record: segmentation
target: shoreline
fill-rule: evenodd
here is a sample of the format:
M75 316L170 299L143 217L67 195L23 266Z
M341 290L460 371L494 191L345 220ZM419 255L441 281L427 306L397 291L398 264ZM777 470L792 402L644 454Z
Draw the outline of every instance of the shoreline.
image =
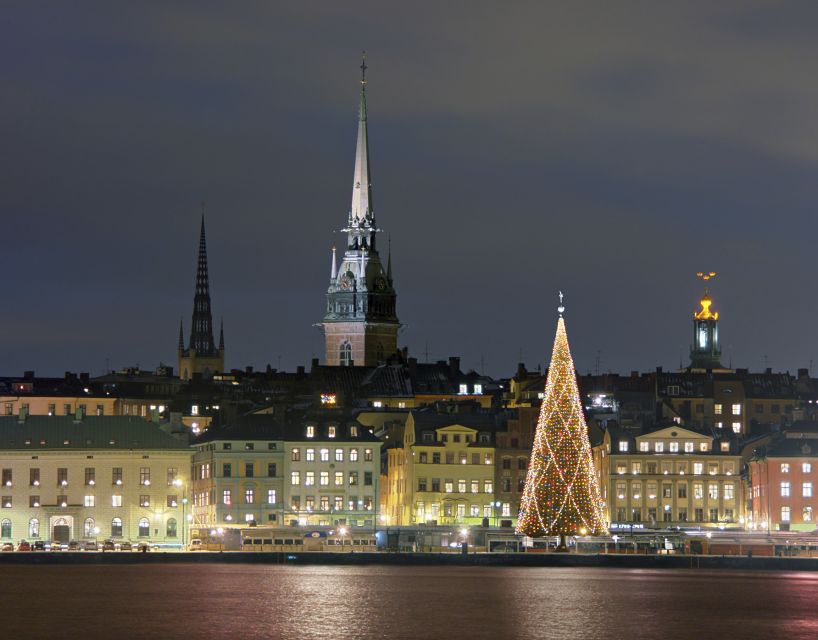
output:
M144 565L167 564L260 564L308 566L329 565L445 566L522 567L586 567L611 568L763 570L772 571L818 571L818 558L763 556L759 557L702 555L663 555L536 553L476 553L467 555L451 553L329 552L227 552L110 552L106 553L70 552L14 552L0 555L0 566L37 565Z

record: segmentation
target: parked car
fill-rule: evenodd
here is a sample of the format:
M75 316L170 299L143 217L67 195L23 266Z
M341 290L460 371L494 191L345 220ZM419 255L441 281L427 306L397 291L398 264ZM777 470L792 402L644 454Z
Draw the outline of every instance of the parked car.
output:
M54 541L50 543L50 548L49 546L50 551L52 551L57 552L62 550L62 545L59 541Z
M85 551L98 551L98 546L96 541L86 541L83 547Z
M115 543L111 540L105 540L102 544L102 551L115 551Z
M1 550L4 552L13 552L14 550L14 544L9 542L5 542L7 543L3 543Z
M18 545L17 547L17 551L31 551L32 549L32 545L28 541L22 540L21 540ZM37 543L35 541L35 547Z
M132 543L128 541L125 541L120 544L120 550L123 551L132 551L133 545L132 547Z
M68 544L68 551L76 551L80 550L80 545L78 541L70 541Z
M24 544L29 545L27 550L40 551L46 551L46 546L44 541L38 540L31 545L25 541L21 542L21 546ZM24 550L19 548L18 548L18 550Z
M199 551L203 549L202 540L194 538L190 542L188 546L188 551Z

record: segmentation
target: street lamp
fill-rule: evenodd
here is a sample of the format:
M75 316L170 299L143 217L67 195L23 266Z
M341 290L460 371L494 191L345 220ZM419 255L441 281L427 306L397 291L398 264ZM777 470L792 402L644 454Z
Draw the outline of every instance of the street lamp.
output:
M340 540L342 549L340 550L343 551L344 549L344 536L346 535L347 531L346 527L342 526L338 528L338 533Z
M502 502L500 501L496 501L492 503L492 505L494 507L494 511L495 527L498 526L498 511L502 506Z

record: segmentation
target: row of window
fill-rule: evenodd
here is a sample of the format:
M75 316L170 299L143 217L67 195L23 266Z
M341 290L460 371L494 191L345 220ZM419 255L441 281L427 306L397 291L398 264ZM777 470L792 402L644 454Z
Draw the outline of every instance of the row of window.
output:
M480 487L481 481L477 479L469 480L461 479L457 481L457 493L480 493ZM426 478L418 478L417 492L425 492L429 491L429 486ZM445 479L443 484L445 493L454 493L455 480L449 479ZM493 480L482 480L483 493L493 493ZM431 478L431 492L440 492L441 483L439 478Z
M256 497L256 490L253 488L248 488L244 490L244 504L254 504ZM233 491L230 489L225 489L222 493L222 503L226 506L233 506ZM274 489L267 489L266 499L267 505L273 505L277 503L277 491Z
M735 499L735 485L731 483L725 483L722 489L723 497L726 501ZM720 487L719 483L709 483L707 486L709 499L714 500L719 499ZM693 498L699 500L704 498L704 483L693 483ZM647 497L652 500L657 498L657 483L647 483L646 488ZM633 498L639 500L642 496L642 490L641 483L631 483L631 494ZM662 497L668 499L673 498L673 485L665 482L662 486ZM626 483L617 483L616 488L617 498L621 500L625 499L627 488ZM688 488L688 483L679 483L677 487L677 498L687 498Z
M813 482L802 482L802 497L813 497ZM787 481L780 484L781 497L791 497L791 483Z
M673 472L674 466L672 462L662 462L660 468L656 462L648 462L643 465L643 461L633 460L630 463L630 472L634 475L640 475L644 470L647 475L656 475L658 469L661 469L661 475L667 475ZM704 462L695 462L689 467L687 461L682 460L676 462L675 466L676 472L682 475L686 474L691 467L693 475L703 475L704 471ZM722 468L725 475L732 475L735 471L735 464L731 461L723 461ZM707 462L707 470L709 475L717 475L719 472L719 462ZM628 471L628 466L627 461L617 461L617 475L625 475Z
M66 486L69 482L69 468L56 468L56 486ZM96 483L96 467L85 467L84 472L84 484L93 487ZM41 485L41 477L40 468L34 467L29 469L29 485L35 487ZM141 467L139 473L139 484L148 487L151 483L151 467ZM3 487L13 487L13 470L7 468L2 470L0 479ZM123 467L112 467L112 485L123 485ZM167 468L167 482L168 486L177 484L178 474L178 468Z
M694 453L696 449L694 442L688 441L681 443L677 441L672 441L668 443L656 440L653 444L653 449L655 453L664 453L666 450L670 453L678 453L683 450L686 453ZM620 440L618 444L618 451L626 454L629 450L629 441L625 440ZM646 453L650 452L650 441L639 441L639 452ZM706 452L710 450L710 445L706 442L700 442L698 449L701 452ZM721 452L729 452L730 446L728 442L721 442ZM740 432L740 423L736 423L739 429L735 432ZM683 444L683 449L680 448L680 444Z
M445 452L445 458L442 458L440 452L433 452L431 456L431 464L441 464L442 459L445 459L445 464L468 464L469 459L468 452L460 451L455 456L455 452ZM475 465L484 464L489 465L493 464L493 457L491 453L486 453L481 457L481 453L472 453L470 457L471 464ZM428 452L420 452L418 458L419 464L425 464L429 462L429 457Z
M812 466L810 462L801 463L801 469L802 473L812 473ZM781 463L780 468L781 473L790 473L790 463Z
M92 495L85 495L83 501L83 507L96 507L96 496ZM142 507L151 507L151 495L144 494L139 496L139 505ZM31 495L29 498L29 507L34 508L40 507L42 503L39 495ZM177 495L166 495L166 506L170 508L175 508L178 504ZM121 507L123 503L121 494L111 495L111 507ZM68 507L68 496L62 494L57 496L55 504L62 507ZM4 508L12 508L13 504L13 496L2 496L2 500L0 504Z
M807 506L802 509L802 522L813 522L813 507ZM788 506L781 506L781 522L791 522L791 508Z
M319 461L326 462L330 462L330 450L326 448L318 449ZM355 448L350 448L348 452L348 460L351 462L359 462L359 449ZM305 461L316 461L316 450L312 448L304 449ZM343 462L344 458L344 449L340 448L336 448L333 455L335 462ZM291 451L291 461L301 461L301 448L293 448ZM373 461L373 449L365 448L363 455L363 461Z
M498 510L502 517L511 517L511 504L506 502L499 508L492 504L486 504L482 505L461 503L453 504L449 502L444 502L441 509L441 503L435 502L428 504L428 510L425 502L419 501L416 505L417 516L419 520L434 519L440 517L442 512L443 517L450 517L465 518L467 513L468 507L468 517L485 517L489 518L498 515Z
M349 471L347 476L344 471L335 471L333 475L334 481L333 486L339 487L344 486L347 482L351 487L359 484L359 472L355 471ZM316 482L316 471L305 471L303 474L303 482L304 486L315 486ZM318 472L319 486L330 486L330 471L322 471ZM298 471L291 471L291 486L299 486L302 482L302 472ZM364 474L364 486L373 486L373 472L367 471ZM345 484L345 477L347 481Z
M364 496L361 500L356 496L352 496L346 502L348 511L354 511L358 510L373 511L373 500L372 496ZM332 496L332 503L334 511L343 511L344 505L344 500L343 496ZM319 496L319 511L330 511L330 496ZM306 496L304 504L304 510L310 512L315 510L315 496ZM291 509L296 512L301 512L302 506L300 496L293 496L291 499Z
M645 515L647 516L643 521L643 511L639 508L630 509L630 513L624 508L618 508L616 512L616 521L621 522L643 522L655 523L659 521L657 518L657 508L649 507ZM674 522L688 522L688 510L684 508L677 509L675 513L675 520L673 510L667 505L662 511L662 521L667 523ZM723 513L723 518L719 519L719 511L716 507L708 510L708 521L712 523L717 523L721 521L728 522L733 522L734 518L734 509L725 509ZM705 513L703 508L695 508L693 511L693 522L705 522Z
M74 415L74 410L72 404L66 403L62 405L63 409L63 415L67 416ZM5 402L4 412L7 417L13 415L13 403ZM47 415L52 416L57 415L57 404L48 404ZM20 410L30 415L30 403L20 403ZM98 404L95 408L95 415L100 416L104 415L104 405ZM81 411L83 415L87 415L87 404L78 404L77 409Z
M86 518L83 525L83 538L96 538L101 532L93 518ZM111 520L110 536L118 538L123 536L123 522L121 518L115 517ZM28 538L40 538L40 519L31 518L28 523ZM3 519L0 523L0 538L7 539L12 539L12 523L10 519ZM150 537L150 521L146 518L141 518L138 522L138 537ZM178 527L176 518L169 518L166 524L166 538L176 538ZM67 520L59 519L54 522L54 526L68 526Z

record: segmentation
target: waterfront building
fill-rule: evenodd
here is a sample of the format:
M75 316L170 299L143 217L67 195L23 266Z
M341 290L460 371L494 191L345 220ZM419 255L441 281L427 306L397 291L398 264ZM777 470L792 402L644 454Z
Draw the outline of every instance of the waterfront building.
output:
M188 488L191 454L188 446L142 418L114 416L85 416L78 412L76 416L0 416L0 465L2 472L0 507L0 537L4 543L24 539L62 542L100 540L106 538L164 544L182 544L186 512L183 499Z
M261 414L242 416L222 427L209 429L194 445L193 474L194 529L206 531L214 527L237 528L252 526L279 527L314 527L347 525L351 527L375 527L379 495L380 441L364 426L340 412L323 412L298 418Z
M406 420L402 440L390 444L387 449L384 523L390 525L411 525L419 523L434 525L477 525L487 523L498 516L495 510L495 433L497 429L497 417L493 414L455 414L439 413L432 408L412 411Z
M540 408L520 406L508 417L506 429L496 432L495 480L495 499L493 511L494 519L492 523L504 526L511 527L516 521L525 484Z
M184 347L184 324L180 322L177 352L179 377L183 380L188 380L197 375L208 377L224 371L225 348L223 321L220 329L219 344L217 348L214 340L209 283L209 278L204 214L201 223L194 302L188 346Z
M818 423L810 422L801 422L795 424L783 433L778 433L755 445L748 464L749 488L747 516L749 529L768 531L815 531L818 502Z
M365 62L362 68L357 141L351 203L344 231L347 235L346 246L339 266L336 260L336 250L333 245L329 285L326 296L326 311L321 325L325 336L325 363L332 366L375 365L384 361L397 351L397 337L400 324L396 314L396 299L390 255L385 268L382 263L376 238L378 231L373 202L368 140Z
M618 428L607 428L600 443L593 448L594 460L612 531L619 529L642 528L663 529L669 527L736 528L743 525L743 494L740 477L741 463L737 438L728 434L718 438L673 425L661 427L640 435L634 435Z

